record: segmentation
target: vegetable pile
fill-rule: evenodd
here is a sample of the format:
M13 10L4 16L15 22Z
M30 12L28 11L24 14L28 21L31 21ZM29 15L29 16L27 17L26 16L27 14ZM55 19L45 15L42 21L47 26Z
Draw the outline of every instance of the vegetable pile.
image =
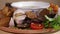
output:
M50 18L46 15L45 14L46 19L47 19L44 24L46 28L47 27L50 27L56 30L60 30L60 15L59 15L55 18ZM48 24L49 24L49 25L48 26Z
M20 22L19 20L20 24L17 24L15 19L15 27L17 27L23 29L31 29L35 30L46 29L51 28L56 30L60 30L60 15L57 15L58 11L58 5L56 5L52 3L50 3L50 7L47 8L42 10L43 11L37 11L35 12L31 10L32 11L27 11L23 14L22 12L21 14L22 10L19 14L17 12L16 17L19 17L17 16L22 17L21 19L22 19L24 15L26 16L24 18L21 24L21 21ZM57 16L55 19L56 14Z

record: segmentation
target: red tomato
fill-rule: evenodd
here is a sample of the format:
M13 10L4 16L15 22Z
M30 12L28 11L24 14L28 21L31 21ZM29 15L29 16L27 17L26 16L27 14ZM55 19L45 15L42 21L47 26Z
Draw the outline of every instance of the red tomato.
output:
M30 27L34 30L38 30L43 29L43 25L41 24L31 23Z

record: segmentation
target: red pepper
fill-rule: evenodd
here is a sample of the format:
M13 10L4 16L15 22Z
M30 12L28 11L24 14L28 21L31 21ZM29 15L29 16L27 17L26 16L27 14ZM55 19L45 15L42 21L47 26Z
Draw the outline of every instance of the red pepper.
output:
M30 27L32 28L30 29L37 30L43 29L43 25L41 24L31 23Z

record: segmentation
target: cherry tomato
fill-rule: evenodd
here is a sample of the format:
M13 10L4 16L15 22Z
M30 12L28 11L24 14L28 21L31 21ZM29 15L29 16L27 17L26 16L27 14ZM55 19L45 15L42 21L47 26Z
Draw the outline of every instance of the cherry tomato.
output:
M31 23L30 27L34 30L38 30L43 29L43 25L41 24Z

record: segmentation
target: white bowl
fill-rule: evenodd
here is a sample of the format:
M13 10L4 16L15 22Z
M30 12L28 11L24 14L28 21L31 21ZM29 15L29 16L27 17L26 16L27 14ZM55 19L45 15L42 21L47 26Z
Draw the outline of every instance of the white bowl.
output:
M13 7L25 9L36 9L43 8L47 8L51 5L50 4L46 2L34 1L23 1L19 2L14 2L10 5Z

